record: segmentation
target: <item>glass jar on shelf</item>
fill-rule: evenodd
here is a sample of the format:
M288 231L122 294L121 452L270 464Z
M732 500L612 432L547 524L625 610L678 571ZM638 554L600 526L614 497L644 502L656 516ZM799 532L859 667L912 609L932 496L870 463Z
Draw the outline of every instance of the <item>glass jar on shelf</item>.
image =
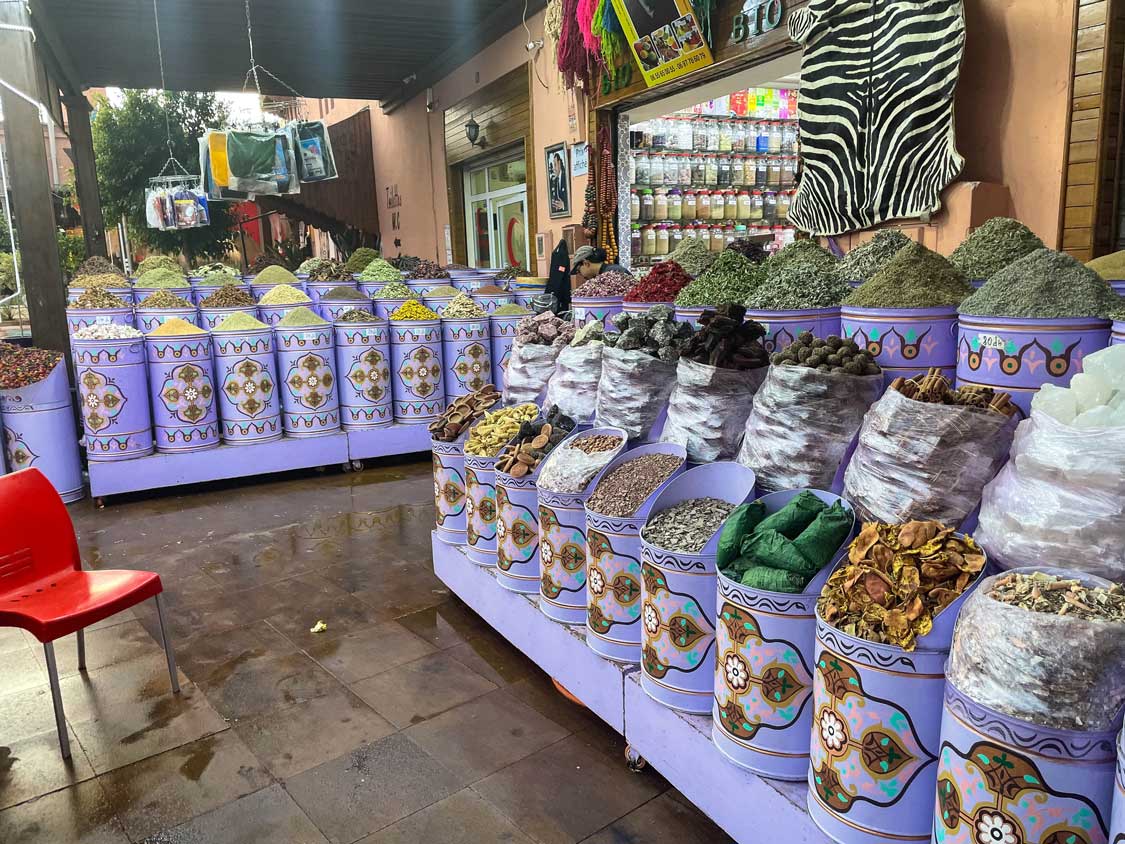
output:
M771 223L777 221L777 192L768 190L763 193L763 219Z
M729 247L737 237L736 232L736 225L732 222L725 224L723 230L723 248Z
M777 156L772 156L768 159L767 180L766 184L768 188L777 189L781 188L781 158Z
M757 156L755 164L755 176L754 185L759 189L763 189L767 186L768 168L768 158L765 156Z
M697 194L695 190L691 189L686 189L683 194L682 209L682 218L686 221L694 221L697 217Z
M706 190L696 191L697 213L697 219L704 220L709 220L711 215L711 193Z
M691 180L690 184L694 187L703 187L706 183L706 178L704 157L702 154L694 153L690 156L691 174Z
M744 120L740 119L735 119L732 125L732 151L740 153L746 152L746 124Z
M635 185L637 182L636 158L637 154L635 151L631 150L624 154L624 163L627 169L628 181L630 185Z
M722 119L718 121L719 135L719 152L731 152L733 144L733 124L731 120L727 119Z
M786 156L782 158L781 171L781 187L786 188L790 188L795 184L796 180L797 156Z
M655 200L652 188L644 188L640 190L640 219L645 222L655 220Z
M643 186L651 184L651 158L649 153L645 151L640 151L634 155L635 167L634 184Z
M763 221L763 202L762 193L759 189L751 192L751 207L749 220L759 224Z
M633 224L631 228L630 247L630 253L633 258L637 258L641 256L642 252L642 241L641 228L639 224Z
M697 117L691 121L692 135L692 148L696 151L703 151L707 149L707 127L704 119Z
M718 181L718 154L708 153L703 156L704 166L704 184L708 186L716 185Z
M667 153L665 157L664 176L663 184L667 187L672 187L679 184L679 165L680 153Z
M692 119L685 117L676 120L677 128L676 132L677 142L677 149L682 151L689 152L693 149L693 134Z
M782 130L780 122L774 122L770 124L769 145L769 152L772 154L780 154L782 150Z
M655 238L656 242L655 247L655 254L659 256L664 256L668 254L670 250L669 226L665 224L657 224Z
M662 118L656 118L649 122L652 124L652 146L659 149L663 149L667 146L666 121Z
M751 196L748 190L744 189L739 191L737 198L738 210L737 215L737 219L742 220L749 220L751 211Z
M733 190L726 190L724 193L724 219L731 221L737 219L738 207L738 200L737 193Z
M768 154L769 150L769 125L767 121L761 120L755 122L754 126L755 132L755 149L758 154Z
M789 212L791 196L788 191L781 191L776 194L777 214L779 220L787 220Z
M752 188L755 182L756 170L756 166L755 157L750 155L743 155L740 160L741 170L742 170L739 183L743 187Z
M661 187L654 189L654 220L661 221L668 219L668 193L666 188Z
M698 230L696 224L682 226L682 237L686 239L697 239L698 235Z
M788 154L792 154L796 153L797 143L797 124L793 122L787 122L782 125L782 152Z
M663 185L664 181L664 175L665 157L663 153L659 153L653 152L650 156L650 184L655 187Z
M669 224L668 228L669 236L669 253L675 252L677 248L681 245L683 238L683 227L678 224Z
M712 119L708 121L707 132L707 150L710 152L719 152L719 121Z
M711 194L711 220L722 220L725 216L725 196L723 190L714 190Z
M717 175L716 184L720 186L728 186L732 184L731 161L731 156L728 154L720 154L717 158Z
M677 154L676 158L677 166L677 186L686 186L692 185L692 167L689 153L683 152Z
M656 254L656 230L654 224L649 224L642 227L641 231L642 237L642 255L646 257L652 256Z
M722 223L712 225L710 230L709 239L710 250L713 252L720 252L725 248L724 231Z
M635 220L640 219L641 209L640 196L636 188L631 188L629 197L630 219Z
M748 230L746 225L740 223L735 225L734 229L734 233L735 239L741 239L746 237Z
M681 190L673 188L668 190L667 202L668 206L668 219L676 221L682 220L683 208L683 196Z

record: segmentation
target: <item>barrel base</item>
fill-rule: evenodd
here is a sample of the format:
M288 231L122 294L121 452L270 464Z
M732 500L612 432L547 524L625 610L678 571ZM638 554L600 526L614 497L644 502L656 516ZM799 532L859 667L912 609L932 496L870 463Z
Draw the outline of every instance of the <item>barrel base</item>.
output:
M463 546L466 542L466 532L464 529L458 530L452 529L448 529L438 526L435 530L435 537L440 541L451 546Z
M143 457L153 454L155 450L151 435L146 433L143 442L138 435L128 435L124 437L112 436L96 436L86 435L86 441L87 461L92 462L115 462Z
M597 655L609 661L626 665L639 665L641 658L641 642L629 643L612 642L596 635L587 628L586 637L587 646Z
M688 692L674 689L656 682L646 674L642 673L641 680L642 689L653 700L665 706L678 711L696 715L710 715L713 696L713 692Z
M72 503L80 500L84 498L86 493L84 487L79 487L75 489L67 491L60 491L59 494L60 499L65 503Z
M538 603L540 610L547 618L560 624L585 626L587 619L587 610L585 605L578 607L561 606L557 602L553 602L540 593Z
M470 544L466 546L466 555L470 562L478 566L485 567L495 567L497 562L495 545L493 541L491 549L484 544L474 545Z
M497 573L497 582L503 588L520 594L535 595L539 595L539 583L538 579L530 579L512 576L503 570L498 568Z
M211 426L197 439L194 434L189 442L178 429L165 429L158 426L155 429L155 451L162 454L177 454L208 450L220 446L218 426ZM185 439L184 444L176 444L176 439Z
M809 815L823 833L838 844L886 844L890 841L899 842L931 842L931 835L907 836L895 834L881 835L873 831L861 829L854 825L843 823L836 814L825 809L813 793L814 784L810 781L807 805Z
M378 406L341 406L341 426L345 431L360 430L375 428L388 427L395 422L390 404Z
M717 726L712 727L712 742L724 758L733 765L760 776L790 782L804 782L808 775L809 756L789 757L765 754L746 747L733 741Z
M283 434L280 432L264 437L248 438L231 438L225 432L223 435L222 444L235 447L255 445L265 443L273 442L283 439Z

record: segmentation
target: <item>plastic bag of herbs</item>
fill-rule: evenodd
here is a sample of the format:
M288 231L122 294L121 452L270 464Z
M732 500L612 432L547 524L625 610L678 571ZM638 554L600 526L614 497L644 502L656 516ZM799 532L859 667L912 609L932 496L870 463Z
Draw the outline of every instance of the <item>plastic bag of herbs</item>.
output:
M598 385L601 374L604 332L604 327L600 321L593 321L577 331L574 340L560 351L555 363L555 368L547 387L545 405L558 405L562 412L580 422L591 420L595 414Z
M1016 418L986 407L926 402L907 397L892 385L868 411L859 430L857 444L844 475L844 497L854 504L858 517L865 521L900 523L912 520L934 520L956 527L977 507L984 486L995 476L1007 458Z
M559 346L515 342L512 347L512 352L505 370L503 396L505 405L513 405L525 403L538 403L555 369L556 360L561 350Z
M1012 717L1043 726L1066 729L1101 731L1113 729L1125 704L1125 592L1108 580L1065 569L1019 568L987 578L962 606L955 628L947 671L951 685L974 701Z
M843 346L840 338L815 339L806 333L782 353L776 354L763 385L754 398L753 408L747 420L738 462L754 470L760 488L769 492L799 488L830 489L844 454L863 422L864 416L883 391L883 375L864 350ZM823 372L817 363L823 350L837 363L846 361Z

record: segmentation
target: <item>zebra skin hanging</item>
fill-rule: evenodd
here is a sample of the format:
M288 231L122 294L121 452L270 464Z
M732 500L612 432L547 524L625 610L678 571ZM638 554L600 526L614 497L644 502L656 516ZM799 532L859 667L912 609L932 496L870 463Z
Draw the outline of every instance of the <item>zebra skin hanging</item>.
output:
M940 208L940 192L958 175L965 161L955 148L953 106L965 36L962 0L814 0L790 16L789 36L804 47L798 114L802 174L788 217L797 228L818 235L831 235L869 228L886 220L915 217Z

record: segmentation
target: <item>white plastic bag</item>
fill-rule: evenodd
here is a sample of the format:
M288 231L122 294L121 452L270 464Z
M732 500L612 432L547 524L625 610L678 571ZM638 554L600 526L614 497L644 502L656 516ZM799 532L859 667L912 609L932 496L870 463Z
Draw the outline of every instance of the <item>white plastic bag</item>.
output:
M675 383L675 364L662 361L643 352L610 347L603 349L601 374L598 385L596 412L596 425L624 428L631 440L648 438L666 405Z
M580 422L592 419L595 412L598 387L601 371L603 343L593 342L583 346L565 346L556 358L554 371L547 386L545 406L556 405L567 415Z
M516 342L512 348L512 353L505 371L503 401L506 406L530 402L538 403L549 380L554 372L556 359L562 347L534 344L524 344Z
M676 383L669 400L667 421L661 436L661 441L676 443L685 447L689 461L701 463L732 459L736 455L746 421L754 402L754 397L765 377L766 367L742 371L716 367L681 358L677 366Z
M753 409L748 418L738 462L756 471L758 485L764 490L775 491L809 488L829 490L844 454L863 421L864 416L883 391L883 375L856 375L826 372L803 366L784 365L770 367L764 384L754 398Z
M1125 427L1081 430L1061 423L1048 414L1033 410L1030 418L1021 423L1015 433L1009 462L984 490L978 528L974 535L993 560L1004 569L1037 564L1057 565L1125 583Z
M912 520L936 520L948 526L957 526L977 507L984 485L993 478L1006 460L1016 420L994 411L962 406L917 402L889 388L880 400L873 405L864 418L856 448L845 473L844 495L854 506L859 519L896 523Z

